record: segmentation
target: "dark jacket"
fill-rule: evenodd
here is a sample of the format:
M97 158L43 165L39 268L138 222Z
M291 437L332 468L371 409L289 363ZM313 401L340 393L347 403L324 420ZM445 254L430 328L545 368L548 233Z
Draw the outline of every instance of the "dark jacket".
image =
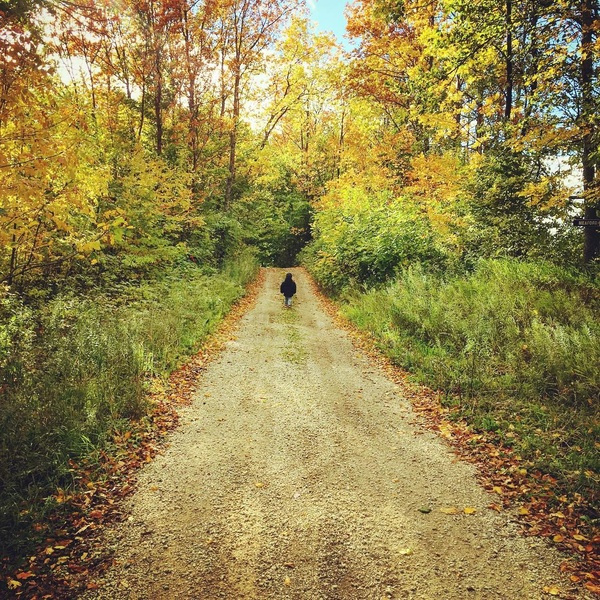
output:
M293 297L296 292L296 284L293 280L291 275L288 275L282 283L280 287L280 292L286 297Z

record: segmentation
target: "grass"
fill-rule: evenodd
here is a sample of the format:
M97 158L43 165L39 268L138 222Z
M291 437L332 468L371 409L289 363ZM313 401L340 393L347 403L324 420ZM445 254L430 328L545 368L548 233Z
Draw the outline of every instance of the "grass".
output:
M294 364L302 364L306 362L308 354L302 343L300 332L294 326L299 320L299 316L297 312L293 309L284 309L280 314L278 320L286 326L287 345L282 352L283 359Z
M492 433L517 450L531 468L539 469L557 478L564 489L583 494L597 494L600 490L600 369L600 327L597 316L600 305L600 290L594 283L568 271L543 263L523 263L512 260L483 260L474 273L445 279L441 276L428 274L417 268L408 270L387 287L351 296L344 302L343 312L356 325L374 336L382 350L398 365L412 372L415 379L445 393L443 403L454 410L455 418L464 418L477 430Z
M110 293L95 297L60 296L35 313L6 294L0 299L0 497L0 553L4 556L19 556L31 545L31 523L43 517L46 510L55 508L51 497L58 487L66 489L73 485L69 461L91 456L107 445L115 431L126 431L129 423L144 416L148 410L147 391L151 377L165 377L198 348L244 292L244 285L256 274L256 264L252 257L247 256L226 266L222 272L208 275L193 267L165 274L164 278L134 286L123 285Z

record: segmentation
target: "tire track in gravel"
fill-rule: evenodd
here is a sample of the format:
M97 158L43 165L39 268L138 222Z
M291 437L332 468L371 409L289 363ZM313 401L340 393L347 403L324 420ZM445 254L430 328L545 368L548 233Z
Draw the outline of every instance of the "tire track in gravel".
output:
M182 411L182 426L172 435L169 449L141 472L138 491L128 502L129 520L106 533L106 546L116 552L116 564L98 581L100 589L87 592L83 599L221 599L376 600L387 598L465 600L531 600L547 598L543 586L569 587L559 572L560 555L539 540L521 538L509 514L498 514L486 508L494 499L476 483L473 467L458 460L439 438L414 424L415 414L397 386L353 346L346 333L335 326L319 305L303 269L292 269L299 288L293 309L285 310L278 289L285 271L270 268L255 306L242 318L237 334L203 376L195 402ZM473 507L476 514L447 515L438 510L447 507ZM587 597L574 591L562 597ZM418 511L424 506L432 508L428 515Z

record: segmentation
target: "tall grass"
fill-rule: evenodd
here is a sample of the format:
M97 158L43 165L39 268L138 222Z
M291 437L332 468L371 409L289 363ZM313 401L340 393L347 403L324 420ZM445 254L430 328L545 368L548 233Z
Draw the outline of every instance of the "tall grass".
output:
M193 267L171 273L160 281L147 282L139 286L122 286L117 294L83 298L70 296L58 297L36 313L5 293L0 304L0 553L15 553L26 542L20 530L28 526L31 512L43 510L46 498L59 486L69 485L68 462L103 446L115 428L124 426L128 420L142 417L147 412L146 385L149 375L166 376L187 356L194 352L243 293L245 285L256 272L256 263L250 255L244 255L239 261L227 265L222 272L207 275Z
M514 260L483 260L472 274L447 278L430 274L417 267L406 270L388 287L352 297L344 305L343 311L356 325L372 333L397 364L413 372L420 381L445 392L448 403L457 405L476 427L501 431L510 429L509 444L516 436L520 439L523 450L538 467L591 486L600 470L600 459L595 442L600 435L600 324L597 317L600 307L600 288L591 281L566 270L544 263L527 263Z

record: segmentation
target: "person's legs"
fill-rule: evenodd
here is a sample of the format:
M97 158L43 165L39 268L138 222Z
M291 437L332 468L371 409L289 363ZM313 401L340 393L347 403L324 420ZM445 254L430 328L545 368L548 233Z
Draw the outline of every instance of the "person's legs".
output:
M285 299L285 306L287 307L291 307L292 303L292 298L286 296Z

